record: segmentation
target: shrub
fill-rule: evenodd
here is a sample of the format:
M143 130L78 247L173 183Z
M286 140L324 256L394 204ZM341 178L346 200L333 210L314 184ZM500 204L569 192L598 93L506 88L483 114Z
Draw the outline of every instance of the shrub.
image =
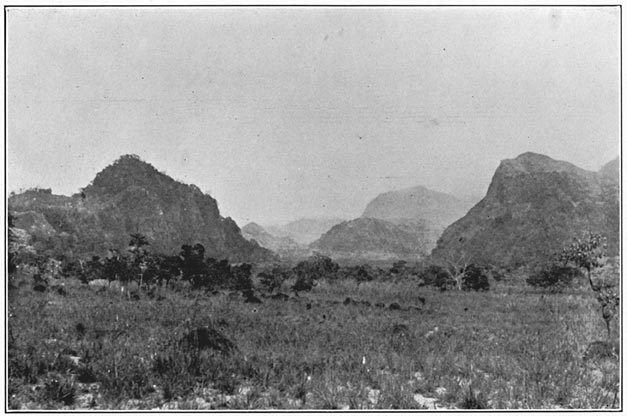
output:
M211 280L208 277L208 267L214 259L208 259L205 263L205 248L200 243L192 246L186 244L181 247L180 257L182 258L181 265L182 276L183 280L191 281L193 288L208 287Z
M407 266L407 262L403 260L399 260L399 261L394 262L390 270L391 273L395 274L399 274L405 272Z
M290 278L291 274L291 270L278 264L273 266L272 270L268 272L263 272L258 275L261 284L265 289L271 293L282 286L283 282Z
M470 386L465 392L463 397L458 405L460 409L487 409L489 408L486 396L481 392L473 390Z
M559 292L571 285L574 278L579 274L578 269L570 266L566 266L562 264L552 263L548 265L542 266L530 275L528 279L526 280L529 285L544 289L548 289L553 292Z
M212 258L208 258L206 261L207 268L206 271L206 281L205 286L210 287L220 287L224 288L229 286L232 275L231 265L229 264L228 260L225 259L218 261Z
M293 269L294 273L300 278L308 277L312 279L331 278L336 277L336 274L339 269L339 265L331 260L330 258L319 254L310 257L308 260L302 261Z
M489 290L489 284L488 277L483 268L480 267L473 264L470 264L466 269L464 278L462 284L462 290L468 291L472 290L477 291L485 291Z
M292 289L296 294L300 291L310 291L316 284L316 280L324 278L333 279L337 277L337 273L339 269L339 265L333 261L328 257L316 254L308 259L299 263L294 267L293 271L297 278L295 283L292 287Z
M230 285L233 290L247 290L252 288L253 286L251 278L251 271L252 267L251 264L243 263L243 264L236 266L231 267L231 272Z
M447 289L454 286L455 282L451 278L447 272L440 266L432 264L427 267L422 271L420 276L423 280L425 284L439 288L443 290Z
M307 275L302 275L297 277L296 281L292 287L292 292L293 290L297 296L298 292L311 291L316 284L316 282L311 276Z
M115 255L105 259L102 268L102 275L111 282L115 280L123 282L127 282L132 280L133 274L130 265L127 261L125 257Z
M344 279L351 279L355 280L359 283L362 282L371 281L375 279L376 271L370 265L366 264L350 267L344 267L339 270L338 274Z

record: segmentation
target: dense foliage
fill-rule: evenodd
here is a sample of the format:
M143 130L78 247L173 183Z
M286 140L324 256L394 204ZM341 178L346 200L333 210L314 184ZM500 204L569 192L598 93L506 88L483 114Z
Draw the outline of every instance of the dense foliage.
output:
M462 290L471 291L469 290L480 291L485 291L489 290L490 284L485 269L478 266L474 264L470 264L466 269L464 278L462 284Z
M150 252L147 239L143 235L136 233L131 235L128 249L122 252L112 248L106 257L93 256L88 260L72 260L56 261L46 256L36 255L21 265L34 267L37 274L45 277L50 274L50 262L59 263L59 275L77 277L85 283L95 280L102 279L111 282L116 281L122 284L136 283L139 289L151 289L157 286L167 286L171 280L186 282L194 289L214 290L219 288L237 290L244 290L252 288L252 265L244 263L233 266L227 259L218 260L205 256L204 247L200 244L182 246L179 255L154 254ZM44 284L50 279L43 278Z
M553 292L560 292L571 285L575 277L579 274L577 269L567 265L554 262L538 268L530 275L526 281L529 285L540 288L549 290Z

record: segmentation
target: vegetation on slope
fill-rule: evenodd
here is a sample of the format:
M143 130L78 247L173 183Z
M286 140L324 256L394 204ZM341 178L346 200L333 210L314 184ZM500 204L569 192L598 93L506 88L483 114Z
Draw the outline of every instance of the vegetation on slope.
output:
M586 171L566 162L556 161L545 156L530 153L526 153L515 159L503 161L495 173L485 198L470 210L468 214L447 228L442 235L432 253L434 259L442 259L463 253L479 263L515 267L542 263L575 237L579 237L586 229L606 237L610 255L618 255L620 222L620 209L618 197L618 177Z
M126 155L96 175L95 180L79 193L70 197L52 195L49 190L32 190L9 198L9 208L18 217L29 211L41 214L57 233L52 236L36 235L43 250L49 250L55 254L73 257L77 255L105 255L108 249L125 249L129 233L141 233L145 235L155 251L170 254L177 251L182 244L201 243L213 257L226 257L238 261L255 261L270 260L274 258L270 251L244 239L233 219L221 217L216 202L211 196L204 194L195 185L187 185L176 181L135 156ZM63 240L63 248L57 244L59 239Z

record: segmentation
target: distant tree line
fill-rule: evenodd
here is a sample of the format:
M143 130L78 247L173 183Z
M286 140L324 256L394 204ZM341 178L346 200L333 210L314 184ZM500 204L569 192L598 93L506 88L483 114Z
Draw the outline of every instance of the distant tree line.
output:
M183 245L178 255L155 254L150 251L147 239L143 234L131 234L127 250L110 249L106 257L94 256L87 260L66 258L60 261L59 275L66 277L77 277L85 283L98 279L119 282L123 284L136 283L140 289L161 286L167 287L171 280L186 282L194 289L204 289L208 290L223 289L244 290L252 288L251 272L252 266L246 263L234 265L225 259L219 260L205 256L205 249L202 244ZM9 251L9 271L14 272L19 264L27 265L36 269L35 274L42 276L50 273L48 264L51 258L47 255L33 254L19 257L15 252Z
M470 263L465 265L463 270L448 270L444 267L439 265L418 263L411 265L402 260L394 262L388 270L366 264L349 266L340 266L329 258L318 253L308 259L300 262L292 268L277 264L259 274L260 282L265 289L271 292L282 286L284 282L291 280L295 283L289 288L296 293L309 290L314 287L319 280L352 280L358 283L389 280L396 281L411 279L417 280L421 286L432 286L442 290L453 290L457 288L464 291L482 291L489 290L489 276L497 280L502 276L492 268L478 266Z

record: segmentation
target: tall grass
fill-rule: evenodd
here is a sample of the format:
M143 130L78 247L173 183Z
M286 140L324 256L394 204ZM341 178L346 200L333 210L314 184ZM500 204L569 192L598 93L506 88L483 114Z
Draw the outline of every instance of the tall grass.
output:
M156 408L313 408L318 409L423 408L414 395L438 399L438 407L517 409L584 408L618 408L619 370L617 360L584 361L582 357L588 343L604 338L605 332L594 298L584 290L552 295L529 292L524 287L496 285L491 292L441 292L420 287L415 282L323 282L297 300L279 301L265 299L263 304L248 304L239 299L188 292L164 291L160 300L143 297L135 301L116 290L97 291L74 280L66 280L66 296L54 291L38 294L25 285L12 290L9 304L8 387L10 408L64 409L91 406L97 409ZM213 327L238 346L231 354L182 348L179 340L196 327ZM373 306L398 302L401 310ZM341 303L346 297L371 304ZM424 306L418 300L419 296L427 300Z

